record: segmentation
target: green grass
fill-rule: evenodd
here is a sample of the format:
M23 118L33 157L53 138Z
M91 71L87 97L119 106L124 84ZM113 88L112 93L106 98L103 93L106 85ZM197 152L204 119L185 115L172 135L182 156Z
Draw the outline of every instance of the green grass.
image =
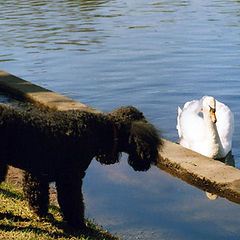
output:
M41 219L28 209L28 205L26 201L23 196L23 192L18 188L14 186L7 183L2 183L0 187L0 239L8 240L12 239L35 240L40 240L46 239L50 240L55 239L63 240L67 239L76 240L115 240L120 239L111 235L106 231L102 229L93 223L86 220L86 224L88 228L84 233L74 231L67 226L67 224L62 221L62 218L58 207L51 205L49 212L50 212L49 217Z

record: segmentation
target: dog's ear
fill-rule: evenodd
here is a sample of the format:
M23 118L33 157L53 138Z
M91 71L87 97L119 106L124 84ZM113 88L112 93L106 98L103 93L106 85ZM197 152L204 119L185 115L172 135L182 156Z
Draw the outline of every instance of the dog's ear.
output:
M132 123L130 132L129 141L129 149L128 153L129 155L128 162L131 167L136 171L146 171L150 168L152 164L156 164L158 159L158 148L159 148L161 144L161 140L157 130L156 129L153 125L144 121L136 121Z

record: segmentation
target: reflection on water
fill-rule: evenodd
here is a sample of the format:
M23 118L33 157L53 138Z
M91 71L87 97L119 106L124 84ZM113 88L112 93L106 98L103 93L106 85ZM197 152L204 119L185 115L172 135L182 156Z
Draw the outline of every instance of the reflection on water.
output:
M240 133L239 109L240 67L239 42L240 28L239 1L213 0L183 0L63 0L46 1L26 0L6 0L1 3L0 14L0 42L0 68L30 81L66 95L100 110L108 112L121 105L135 105L159 128L167 139L177 142L176 122L177 106L193 99L197 99L205 95L211 95L230 106L235 116L235 133L233 137L233 151L236 167L240 168ZM205 193L186 184L154 168L146 173L134 173L125 163L124 159L120 165L109 167L101 167L95 162L89 170L84 184L88 215L112 231L117 232L126 239L193 239L240 239L239 223L239 206L220 198L215 201L207 200Z
M110 228L114 233L115 231L126 239L156 239L183 239L187 240L194 239L200 240L205 239L227 239L226 236L230 239L238 239L239 235L239 206L224 199L220 198L215 201L211 201L206 197L204 192L200 191L176 178L169 178L168 174L161 172L156 167L145 173L138 174L130 169L126 162L126 159L122 159L121 165L114 165L107 168L99 165L95 162L91 165L85 180L84 190L87 209L92 209L88 212L88 216ZM101 189L101 195L97 194L95 189ZM99 174L99 167L101 170Z
M224 159L222 159L218 160L226 164L227 165L234 167L235 167L235 162L233 154L232 156L232 151L230 151ZM216 200L218 197L219 196L215 194L210 192L206 192L207 199L208 197L211 200Z
M94 44L100 44L106 36L101 33L101 26L100 22L101 18L113 18L119 16L119 14L112 12L106 13L106 8L103 13L102 11L96 12L96 10L110 1L94 1L41 1L21 1L13 4L13 1L6 1L3 5L5 14L0 19L3 20L2 28L3 32L1 39L5 47L13 46L26 48L29 54L35 54L42 50L68 50L79 51L86 50L87 45Z
M232 156L232 151L230 151L227 155L225 159L222 161L227 165L235 167L235 160L233 154Z

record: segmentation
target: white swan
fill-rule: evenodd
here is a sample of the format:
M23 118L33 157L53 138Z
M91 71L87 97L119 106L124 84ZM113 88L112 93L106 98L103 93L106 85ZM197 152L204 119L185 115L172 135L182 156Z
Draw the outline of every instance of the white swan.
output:
M218 159L224 158L231 151L232 147L232 137L234 129L234 117L228 106L216 100L212 97L208 96L204 96L201 100L195 100L185 103L183 110L178 106L177 127L178 133L180 140L180 144L185 147L211 158Z

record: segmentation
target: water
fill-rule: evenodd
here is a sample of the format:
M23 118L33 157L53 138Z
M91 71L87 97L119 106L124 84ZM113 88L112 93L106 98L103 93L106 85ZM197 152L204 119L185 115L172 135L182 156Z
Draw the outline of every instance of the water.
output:
M54 0L50 1L20 0L6 0L1 4L0 13L0 68L32 82L60 93L106 112L123 105L133 105L142 110L149 120L162 130L164 137L172 141L177 141L176 123L177 105L182 106L186 101L208 95L212 95L229 106L235 115L235 132L233 140L233 153L235 157L236 167L240 168L239 104L240 100L239 90L240 84L240 2L221 0L162 0ZM120 165L104 167L95 162L90 167L84 183L87 216L125 239L200 239L239 239L240 234L239 224L240 220L239 206L221 198L215 201L208 200L203 192L155 168L146 173L136 173L127 166L125 155Z

